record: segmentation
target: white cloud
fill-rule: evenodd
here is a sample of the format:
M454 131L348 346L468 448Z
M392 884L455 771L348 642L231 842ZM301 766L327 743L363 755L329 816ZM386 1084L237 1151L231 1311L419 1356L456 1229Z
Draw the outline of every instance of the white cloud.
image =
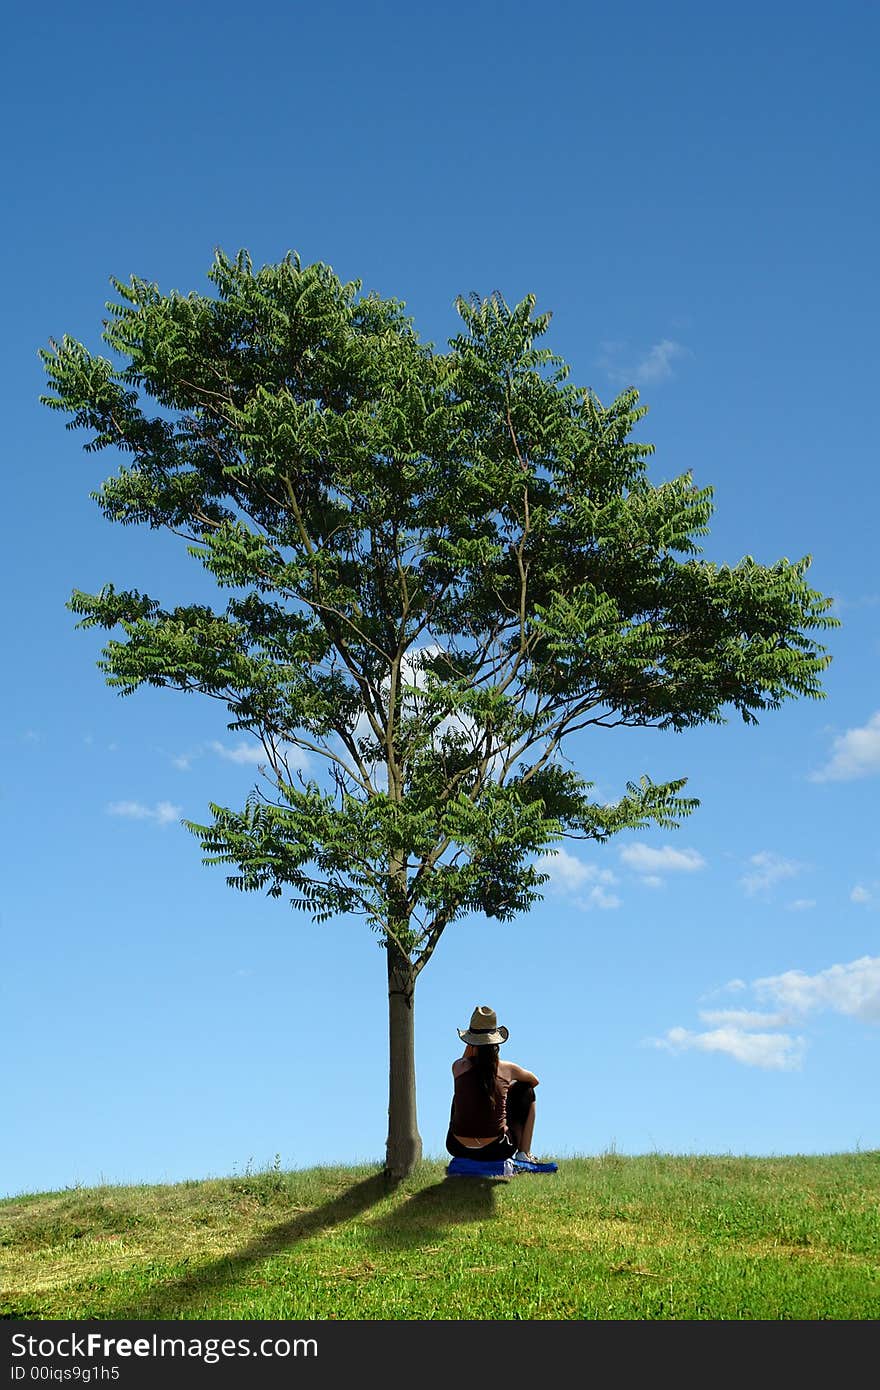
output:
M662 872L692 872L705 867L705 859L694 849L679 850L671 846L655 848L641 843L637 843L620 848L620 860L629 868L641 875L645 875L645 881L655 888L661 881L658 876Z
M850 894L851 901L862 904L872 901L873 894L861 884L857 884L852 890Z
M621 907L621 899L607 889L618 882L613 872L582 861L565 849L560 847L541 856L535 860L535 866L539 871L550 875L547 887L553 892L569 896L577 908L587 911L597 908L601 910L612 910ZM591 885L586 893L581 892L587 885Z
M880 1023L880 957L865 956L845 964L835 964L812 976L800 970L791 970L777 976L764 977L753 982L756 995L761 999L770 999L787 1009L801 1015L822 1010L827 1010L872 1023Z
M880 773L880 711L877 711L864 726L847 730L833 740L831 758L825 766L809 776L815 782L851 780Z
M652 1040L655 1046L674 1052L690 1050L725 1054L744 1065L771 1070L794 1070L799 1068L806 1046L806 1039L782 1033L755 1033L732 1025L704 1032L693 1032L680 1027L669 1029L664 1038Z
M746 1031L787 1026L791 1021L788 1015L782 1012L764 1013L752 1010L721 1009L700 1011L699 1016L702 1022L710 1024L732 1026Z
M663 886L664 880L659 876L651 874L643 877L641 881L643 885L652 888L658 888Z
M635 363L626 342L619 340L605 340L600 345L600 354L596 364L604 369L610 380L620 386L639 383L654 384L673 377L673 363L690 354L690 350L675 340L664 338L650 346Z
M816 906L816 900L804 898L799 898L792 901L786 905L786 910L793 911L804 911L812 909Z
M635 380L653 383L667 379L673 375L672 363L682 356L687 354L687 350L681 344L669 339L663 339L651 347L635 369Z
M219 756L238 765L270 765L270 761L262 744L258 741L241 740L233 747L229 747L215 740L209 744L210 749ZM303 770L310 764L307 753L294 745L282 745L276 750L286 761L291 770Z
M586 899L578 899L578 905L587 909L594 907L604 910L611 910L619 908L622 904L622 900L615 894L606 892L604 888L597 884L590 891Z
M161 801L151 808L140 802L129 800L110 803L107 807L107 813L114 816L136 819L148 819L153 820L162 827L178 820L180 816L182 808L167 801Z
M179 770L183 771L187 771L191 769L193 754L182 754L172 758L172 765Z
M560 847L539 857L534 863L539 872L550 874L548 888L560 892L574 892L588 883L610 885L616 883L615 875L609 870L585 863L565 849Z
M210 745L211 750L221 757L237 764L267 764L269 760L262 744L255 742L251 743L242 740L234 747L228 747L217 741L212 741Z
M766 891L779 881L795 876L804 867L795 861L788 860L770 851L762 851L751 856L749 862L753 867L752 872L742 876L740 880L747 893L751 896L757 893Z
M772 1012L746 1008L701 1010L700 1021L713 1026L704 1032L674 1026L662 1038L647 1040L655 1046L675 1052L694 1050L725 1053L745 1065L788 1071L800 1067L807 1044L806 1037L776 1030L802 1026L810 1015L824 1010L871 1024L880 1024L880 957L865 956L847 963L833 965L812 975L796 969L754 980L751 987L757 1000L774 1006ZM742 980L733 980L709 996L746 988Z
M426 724L430 724L434 707L430 700L418 692L428 691L429 675L425 668L428 661L444 650L439 643L428 643L421 647L410 649L402 658L400 674L401 684L406 687L402 696L402 711L410 718L424 713ZM480 735L480 730L475 720L465 710L440 717L430 733L432 748L439 748L444 738L451 735L463 736L466 742L473 744ZM376 738L366 710L358 714L350 734L357 745L365 744L368 749L374 749ZM381 784L387 777L387 770L383 763L373 762L361 746L362 756L371 767L377 782ZM503 763L506 751L503 747L494 753L489 765L491 771L497 770ZM381 693L386 699L389 693L389 682L386 678L381 684ZM341 750L343 757L347 757L346 751Z
M570 890L578 887L590 878L590 867L561 847L551 853L544 854L535 861L535 866L539 872L549 874L549 885L550 889Z
M405 712L416 714L424 710L430 713L431 705L427 699L420 698L418 692L427 690L429 679L425 666L434 657L444 650L440 643L429 643L422 647L412 649L406 653L401 664L401 682L411 688L403 695L403 708ZM450 714L441 719L431 735L432 746L436 748L447 735L462 735L471 745L481 734L481 730L474 718L465 711ZM497 749L488 765L493 773L501 768L510 745Z

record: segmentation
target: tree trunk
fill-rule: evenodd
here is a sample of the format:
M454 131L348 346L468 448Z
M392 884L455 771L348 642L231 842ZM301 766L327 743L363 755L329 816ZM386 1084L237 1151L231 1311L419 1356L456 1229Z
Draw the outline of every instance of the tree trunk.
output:
M386 937L388 977L389 1023L389 1119L385 1171L392 1180L399 1181L411 1172L422 1156L422 1144L417 1125L415 1062L414 1013L415 974L408 958L392 940Z

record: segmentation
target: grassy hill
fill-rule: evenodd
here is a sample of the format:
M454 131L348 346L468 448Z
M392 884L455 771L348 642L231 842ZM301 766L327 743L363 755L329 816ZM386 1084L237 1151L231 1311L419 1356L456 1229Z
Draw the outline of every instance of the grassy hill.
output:
M558 1174L492 1181L444 1177L445 1161L425 1162L411 1178L390 1192L377 1168L275 1171L164 1186L108 1186L20 1196L0 1202L0 1315L8 1318L231 1319L575 1319L680 1320L877 1319L880 1315L880 1155L879 1151L825 1156L758 1158L650 1155L563 1159Z

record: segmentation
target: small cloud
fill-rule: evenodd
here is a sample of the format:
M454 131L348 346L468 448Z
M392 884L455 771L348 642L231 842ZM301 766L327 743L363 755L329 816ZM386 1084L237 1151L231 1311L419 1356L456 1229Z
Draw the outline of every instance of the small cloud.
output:
M751 872L741 877L740 881L748 895L752 896L760 892L765 892L778 882L797 875L803 866L795 861L788 860L770 851L762 851L751 856L749 862L753 867Z
M714 1026L705 1031L671 1028L661 1039L648 1039L652 1045L675 1052L694 1050L725 1053L745 1065L784 1070L799 1068L807 1045L806 1037L779 1030L801 1025L814 1013L830 1012L871 1024L880 1024L880 957L865 956L847 963L833 965L812 975L797 969L754 980L751 987L758 1003L770 1004L772 1012L747 1008L700 1010L700 1021ZM745 987L743 981L735 980L706 997Z
M836 964L814 975L798 970L787 971L780 975L758 979L753 983L757 998L769 998L788 1010L803 1015L821 1010L827 1010L874 1023L880 1023L880 957L865 956L845 964Z
M604 888L597 884L590 891L586 899L578 899L577 905L588 910L594 906L602 910L611 910L619 908L622 904L622 900L615 894L606 892Z
M151 809L141 803L133 801L120 801L109 804L106 809L108 814L116 816L142 819L152 817Z
M723 995L739 993L743 991L747 988L745 980L734 978L721 985L707 991L700 998L706 1000L716 998Z
M189 754L182 754L172 758L172 765L177 769L183 771L187 771L191 769L193 755Z
M110 803L106 809L108 814L115 816L134 819L145 819L154 820L159 826L165 826L178 820L181 814L182 808L167 801L161 801L151 808L140 802L130 800Z
M864 726L850 729L833 739L831 757L824 767L811 774L809 780L817 782L853 780L880 773L880 711L876 711Z
M689 1050L726 1054L744 1065L771 1070L795 1070L800 1067L807 1040L781 1033L758 1033L734 1026L725 1026L705 1032L693 1032L681 1027L670 1028L663 1038L650 1040L654 1046L678 1053Z
M677 849L671 846L656 848L640 843L621 847L620 854L621 862L640 876L646 885L655 888L662 885L661 872L693 872L705 867L705 859L694 849Z
M863 904L872 901L873 896L871 892L861 884L857 884L852 890L850 894L850 898L854 903Z
M792 901L786 905L786 910L791 911L806 911L815 908L816 904L816 900L805 898L799 898Z
M700 1011L699 1016L702 1022L718 1025L732 1026L746 1031L787 1026L791 1019L784 1013L764 1013L752 1010L721 1009Z
M230 748L217 741L211 741L210 748L219 756L237 764L266 764L268 760L265 749L260 744L241 741L234 747Z
M534 863L539 872L549 874L549 886L552 891L573 893L588 883L611 885L617 881L613 873L609 870L585 863L563 848L559 848L539 857Z
M682 358L691 355L689 349L675 340L664 338L651 346L634 361L626 342L619 340L605 340L600 345L600 355L595 364L603 369L614 384L623 386L635 383L655 384L673 377L673 364Z
M241 739L234 747L229 747L215 740L210 743L209 748L219 756L238 765L268 765L270 760L263 745L257 741L249 742ZM310 762L305 751L293 745L278 746L278 756L284 759L292 770L304 770Z
M670 339L664 339L651 347L635 369L635 380L654 383L667 379L673 375L672 363L687 353L687 349L680 344Z

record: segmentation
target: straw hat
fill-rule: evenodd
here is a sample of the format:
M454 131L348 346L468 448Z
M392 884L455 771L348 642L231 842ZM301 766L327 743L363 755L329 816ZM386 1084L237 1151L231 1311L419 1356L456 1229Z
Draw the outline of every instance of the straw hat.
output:
M468 1044L477 1046L491 1044L500 1044L508 1040L509 1032L505 1026L498 1027L495 1011L488 1006L478 1006L473 1012L468 1030L457 1030L460 1039Z

